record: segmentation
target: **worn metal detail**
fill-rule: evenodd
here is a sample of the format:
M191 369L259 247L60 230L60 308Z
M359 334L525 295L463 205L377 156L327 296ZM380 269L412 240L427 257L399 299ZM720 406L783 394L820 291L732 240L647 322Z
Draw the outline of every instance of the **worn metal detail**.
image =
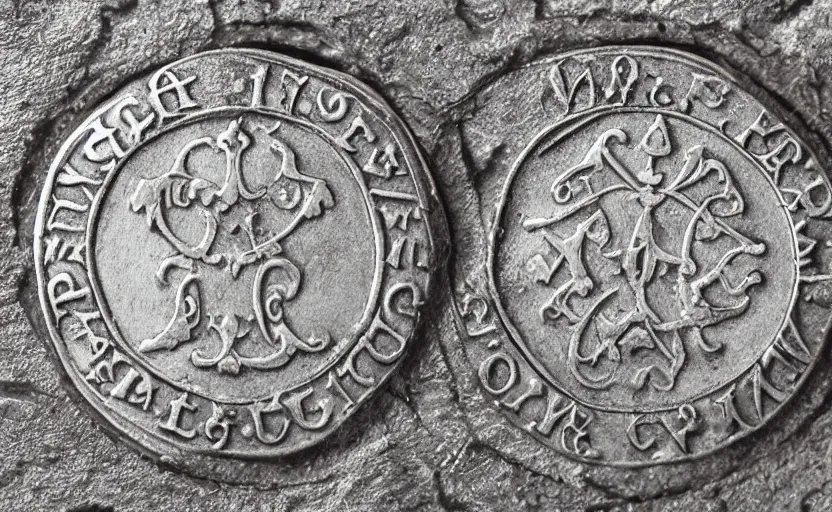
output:
M817 291L832 279L817 242L828 239L827 219L832 215L832 186L810 148L728 73L699 58L679 52L648 48L611 47L577 52L533 65L540 70L540 103L551 116L550 124L535 134L519 154L507 175L494 217L482 287L475 296L468 286L457 294L459 323L466 336L466 351L485 390L513 422L556 451L587 461L625 465L640 465L692 458L711 452L763 426L798 389L821 350L829 314Z
M92 114L68 138L53 162L40 201L34 243L40 299L55 349L73 384L114 430L149 452L175 462L181 453L254 459L291 453L322 440L369 398L403 360L432 289L432 276L442 258L441 224L444 220L424 164L402 124L375 94L345 75L266 52L245 50L207 52L175 62L124 88Z

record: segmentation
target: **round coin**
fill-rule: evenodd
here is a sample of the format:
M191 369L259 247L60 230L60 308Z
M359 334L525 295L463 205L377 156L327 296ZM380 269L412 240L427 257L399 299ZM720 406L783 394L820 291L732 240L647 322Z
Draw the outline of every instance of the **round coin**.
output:
M655 48L614 47L580 51L530 66L525 80L547 118L522 141L496 197L484 270L470 270L464 281L483 284L478 291L467 284L456 298L468 356L485 391L512 422L554 450L585 461L631 466L686 459L706 454L763 426L797 390L820 353L830 316L827 284L832 278L825 223L832 214L832 188L814 153L780 118L751 94L728 72L691 54Z
M40 302L55 350L73 385L114 431L149 453L174 461L190 455L259 458L290 454L322 440L367 400L405 358L432 287L432 277L442 257L444 219L424 163L403 124L378 96L349 76L272 53L237 49L206 52L172 63L123 88L92 113L64 142L49 171L37 213L34 248Z

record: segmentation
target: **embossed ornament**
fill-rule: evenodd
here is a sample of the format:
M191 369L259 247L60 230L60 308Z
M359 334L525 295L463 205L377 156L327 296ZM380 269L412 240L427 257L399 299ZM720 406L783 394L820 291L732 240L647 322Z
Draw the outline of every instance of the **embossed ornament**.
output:
M457 312L467 355L485 392L512 424L555 451L587 462L636 467L706 455L764 426L794 396L817 360L827 334L830 272L826 223L832 215L832 187L814 152L772 110L742 88L737 78L703 59L678 51L641 47L611 47L579 51L536 63L505 78L529 84L529 115L510 136L523 140L503 150L514 162L503 171L501 191L479 190L483 218L494 218L482 265L457 266Z
M251 50L222 50L195 55L168 65L116 92L67 138L49 171L38 211L34 245L40 299L47 328L61 364L76 390L111 430L154 456L195 469L200 460L269 458L292 453L322 441L371 397L404 359L433 288L433 275L444 256L444 219L424 163L404 126L374 93L348 76L271 53Z

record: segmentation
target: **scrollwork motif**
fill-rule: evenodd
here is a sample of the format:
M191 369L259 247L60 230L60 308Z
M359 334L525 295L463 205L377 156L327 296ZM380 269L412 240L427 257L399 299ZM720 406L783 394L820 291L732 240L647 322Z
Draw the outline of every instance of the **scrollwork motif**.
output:
M701 351L712 353L722 348L718 342L708 340L702 330L743 314L750 304L747 289L762 282L762 272L752 271L735 284L726 270L739 255L761 256L767 248L731 227L725 219L742 214L746 205L727 166L700 144L686 149L683 166L673 177L659 171L656 163L676 151L665 116L658 114L635 148L647 157L644 168L633 172L614 154L612 147L627 145L630 136L620 128L610 128L599 136L581 161L558 176L550 188L558 213L552 217L526 219L522 225L529 232L538 232L555 255L551 265L545 253L532 256L525 267L534 280L544 286L553 286L555 276L564 268L569 275L540 309L541 321L552 324L563 318L572 326L567 360L572 374L585 388L606 389L616 383L620 369L635 352L651 351L660 356L649 363L637 363L629 382L636 390L648 386L659 391L671 391L686 358L686 344L694 343ZM613 194L624 194L639 210L631 232L621 237L623 244L613 248L610 222L600 200ZM690 213L680 246L674 249L663 246L656 235L658 206L669 200ZM590 241L603 258L614 263L621 278L614 286L601 292L585 262L585 251L590 250ZM654 281L675 271L674 282L676 313L672 318L655 311L648 296ZM732 244L713 265L697 264L693 251L723 237ZM705 292L714 284L735 301L728 305L715 305ZM579 219L571 235L561 236L552 228L575 217ZM593 175L604 172L616 177L610 185L593 187ZM577 297L582 307L580 312L573 303Z
M204 349L194 349L189 360L198 368L214 367L221 373L238 374L243 367L260 370L276 369L287 364L297 352L319 352L329 345L330 339L327 333L316 333L303 340L287 324L283 307L299 293L302 276L300 268L282 254L281 242L307 220L318 217L334 205L333 197L325 181L298 172L294 151L281 139L272 136L268 149L282 162L269 184L253 191L246 182L243 166L243 154L252 144L252 137L242 128L242 119L233 120L216 138L202 137L186 143L179 152L169 171L155 178L140 180L130 200L131 209L137 213L144 212L148 226L156 230L177 252L161 262L155 278L162 287L169 286L168 275L175 267L189 271L179 284L172 319L157 336L143 340L139 345L139 351L173 350L191 339L192 332L207 318L207 331L219 338L220 346L214 353ZM220 314L205 310L200 297L198 263L224 268L235 280L248 265L257 265L252 291L252 311L250 315ZM241 224L232 229L232 233L244 233L248 247L219 252L212 251L220 227L230 209L241 202L247 205L250 212ZM189 158L198 147L224 153L226 168L224 182L217 184L189 169ZM198 211L206 226L198 242L190 243L180 238L170 227L168 216L172 209L192 209ZM254 208L259 200L268 200L278 208L295 214L281 231L262 236L255 225L259 214ZM261 336L272 351L268 355L249 356L236 349L237 341L250 335L253 328L259 329Z

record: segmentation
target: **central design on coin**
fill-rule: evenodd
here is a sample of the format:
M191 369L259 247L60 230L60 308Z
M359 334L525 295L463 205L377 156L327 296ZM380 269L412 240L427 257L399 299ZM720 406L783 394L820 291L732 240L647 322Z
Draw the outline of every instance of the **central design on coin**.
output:
M94 215L98 219L93 250L99 296L111 313L105 317L140 362L161 378L177 382L196 394L231 403L267 398L325 366L369 324L374 297L372 284L381 264L377 251L378 225L367 206L367 194L355 180L354 172L331 142L291 120L253 113L217 115L175 128L164 138L153 139L125 160Z
M165 328L154 337L144 339L138 348L142 352L176 349L180 343L191 341L191 332L202 320L201 310L205 310L209 321L208 326L218 338L219 348L214 355L194 348L189 359L197 368L214 367L221 372L237 375L243 367L264 370L277 368L287 364L296 351L319 352L330 344L329 334L312 334L304 341L289 326L284 315L283 303L292 300L299 291L302 275L301 269L282 253L280 242L300 228L305 221L319 216L334 205L333 197L325 181L298 172L294 151L278 138L270 138L269 150L275 154L273 179L256 190L249 190L243 163L243 154L252 143L252 137L241 127L241 120L233 120L216 138L200 137L186 143L167 172L155 178L140 180L129 202L134 212L144 212L148 225L157 230L176 252L162 260L155 275L161 286L170 286L167 275L171 267L186 269L188 273L179 280L172 318ZM251 292L252 302L248 314L218 310L219 305L203 306L199 284L202 273L211 268L221 268L236 278L249 265L257 268ZM204 224L204 231L197 243L184 240L175 234L168 221L169 210L195 208ZM221 182L215 182L195 168L188 168L190 154L201 148L207 148L225 159L225 172ZM286 225L272 231L259 225L259 203L266 201L292 214ZM236 341L250 335L255 327L273 351L263 356L245 356L236 347ZM213 249L221 226L244 240L224 250ZM244 221L227 228L232 208L245 211Z
M495 246L494 279L508 323L520 345L556 386L595 406L613 410L628 407L647 412L689 401L712 391L749 368L784 327L797 281L796 249L790 221L779 204L783 203L768 177L725 136L675 112L619 110L585 117L562 128L572 134L564 139L555 131L535 145L518 165L502 215L503 234ZM773 303L765 296L782 298Z
M750 305L749 288L762 282L764 274L754 269L735 281L732 264L739 256L762 256L767 244L750 238L731 226L726 219L742 215L746 206L729 167L699 143L686 148L674 147L666 118L659 113L636 146L634 159L642 158L642 166L634 170L614 156L613 147L628 145L631 136L619 127L605 130L593 143L580 162L561 173L549 188L557 211L554 216L524 220L521 225L529 232L538 234L551 250L531 257L525 266L536 282L553 290L550 298L539 308L542 321L558 327L561 317L571 325L567 358L570 372L585 387L602 390L621 383L639 389L648 386L660 391L672 390L690 348L708 353L720 352L724 342L709 340L706 329L742 315ZM666 159L679 151L685 156L681 166L663 165ZM591 272L584 258L591 251L596 262ZM657 233L669 228L682 236L674 237ZM615 230L611 229L610 216L619 216ZM572 298L585 299L573 307Z

